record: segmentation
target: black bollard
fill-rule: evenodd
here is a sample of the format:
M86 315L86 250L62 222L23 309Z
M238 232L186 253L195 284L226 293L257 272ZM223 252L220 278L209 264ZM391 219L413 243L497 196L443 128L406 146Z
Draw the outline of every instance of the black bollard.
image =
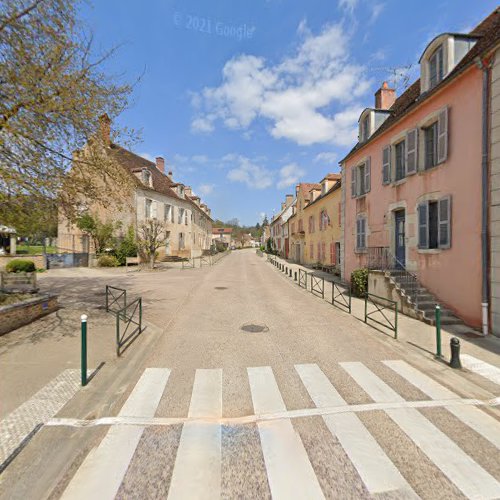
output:
M454 337L450 340L451 356L450 363L450 367L459 369L463 367L462 366L460 360L460 342L458 338Z
M285 274L289 273L288 272L288 268L289 267L285 266Z
M292 270L290 267L289 274L290 279L292 276Z
M294 281L297 281L297 273L295 270L294 277Z

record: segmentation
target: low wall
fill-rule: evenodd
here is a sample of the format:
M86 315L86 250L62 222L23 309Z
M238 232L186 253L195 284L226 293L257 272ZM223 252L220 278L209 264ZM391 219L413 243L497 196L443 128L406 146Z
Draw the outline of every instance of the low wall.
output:
M405 299L398 291L393 283L385 275L384 271L369 271L368 278L368 293L376 295L397 302L398 312L399 312L416 319L420 319L413 308L408 305ZM380 301L380 305L386 305L386 302ZM376 298L373 296L372 301L377 302Z
M38 291L37 286L37 272L29 272L9 273L0 271L0 290L12 293L20 292L21 293L32 293Z
M38 295L30 299L16 304L12 304L0 307L0 335L4 334L30 323L35 320L41 317L51 313L58 309L57 295Z
M33 261L37 269L46 269L46 259L43 254L33 255L29 255L22 254L18 255L0 255L0 269L4 269L8 262L14 259L18 259L29 260Z

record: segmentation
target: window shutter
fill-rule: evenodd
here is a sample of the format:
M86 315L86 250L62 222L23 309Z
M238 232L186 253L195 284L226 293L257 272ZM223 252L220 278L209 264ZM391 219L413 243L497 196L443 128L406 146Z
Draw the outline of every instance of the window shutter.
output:
M317 260L320 261L321 261L321 245L319 241L317 244Z
M335 263L335 245L332 241L330 244L330 264L334 265Z
M442 198L438 201L438 247L445 249L451 247L451 196L446 197Z
M417 172L418 152L418 129L409 130L406 137L406 169L407 175L413 174Z
M154 201L152 203L152 218L155 219L157 218L157 203L158 202Z
M369 193L371 186L371 159L369 156L366 161L365 168L365 193Z
M338 224L340 228L341 225L341 211L342 205L340 202L338 205Z
M444 162L447 158L448 146L448 109L446 108L439 113L438 120L438 146L437 150L438 152L437 159L438 163Z
M366 219L364 218L363 217L360 221L362 230L361 233L361 248L366 248Z
M357 167L352 167L351 170L351 197L356 197L357 193L356 181L357 173Z
M360 219L357 219L356 222L356 248L359 249L360 247Z
M424 202L418 205L418 221L419 241L418 248L425 249L429 247L429 217L428 202Z
M382 160L383 168L382 176L383 180L383 184L389 184L391 181L391 149L390 145L386 146L383 150L383 162Z

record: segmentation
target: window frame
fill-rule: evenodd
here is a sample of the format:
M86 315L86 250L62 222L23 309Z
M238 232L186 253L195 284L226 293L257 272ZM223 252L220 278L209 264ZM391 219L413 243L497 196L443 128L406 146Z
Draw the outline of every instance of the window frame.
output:
M366 251L367 247L367 217L363 215L356 218L356 252L362 252Z
M402 140L397 142L394 146L395 172L395 178L394 176L395 182L401 181L406 178L406 137ZM398 169L401 170L402 175L398 178ZM398 159L401 159L401 164L398 164ZM401 152L400 156L397 155Z
M428 59L429 82L429 86L428 90L430 90L439 84L444 78L444 51L442 43L432 52ZM435 80L433 83L432 76L432 69L434 62L435 60L436 70Z
M420 202L417 206L418 243L417 246L419 251L425 251L430 250L432 251L450 249L452 244L451 238L452 230L452 198L450 194L442 197L427 200ZM437 215L436 219L435 226L431 227L430 212L430 204L436 204ZM433 231L437 242L436 246L430 246L431 238L431 231ZM426 234L426 241L422 244L422 229L425 228ZM446 238L442 240L443 230L446 230ZM446 206L446 214L442 213L442 206ZM422 220L423 211L426 217Z

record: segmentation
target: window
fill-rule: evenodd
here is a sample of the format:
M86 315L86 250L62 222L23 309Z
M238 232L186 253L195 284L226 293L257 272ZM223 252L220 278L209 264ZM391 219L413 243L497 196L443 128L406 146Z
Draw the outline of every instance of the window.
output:
M184 217L184 210L186 210L182 208L178 208L178 224L182 224L183 219Z
M320 261L321 261L322 257L321 248L321 244L319 241L317 244L317 260Z
M435 201L426 201L418 205L418 222L419 248L424 249L432 249L438 248L443 249L450 248L451 244L451 197L447 196Z
M364 164L359 165L352 168L351 173L351 196L354 197L362 196L370 191L371 183L371 161L369 157Z
M334 242L331 242L330 245L330 263L331 265L335 265L336 263L336 254L335 249L336 251L336 246Z
M314 247L313 243L310 243L310 259L313 259L314 257Z
M326 249L326 245L323 241L321 244L321 261L324 262L326 258L326 254L325 249Z
M340 242L336 242L335 245L336 261L336 265L340 267L341 261L341 257Z
M360 141L362 142L366 141L369 137L369 122L370 116L369 114L362 120L361 125L361 134Z
M404 140L395 145L395 180L397 181L403 179L406 175L406 158L405 154L406 144Z
M180 232L182 233L179 233L179 250L183 250L185 248L185 244L184 233Z
M189 215L187 210L184 210L184 224L187 225L188 225L188 223Z
M435 50L435 51L429 59L429 89L431 89L439 83L443 78L443 49L441 45L440 47Z
M150 171L146 169L143 169L142 172L142 183L150 187L152 186L152 177Z
M437 165L437 147L438 139L437 141L438 126L437 121L430 126L424 130L424 149L425 153L424 162L424 168L427 169L431 168Z
M301 218L298 223L298 229L299 233L304 231L303 228L303 221Z
M152 208L153 202L151 199L146 199L145 202L145 218L148 219L152 218L152 214L153 212Z
M172 222L173 220L173 208L171 205L167 204L165 204L164 207L164 220L167 222Z
M362 250L366 249L366 217L359 217L356 222L356 250Z
M391 145L384 147L382 155L382 167L383 171L382 174L382 178L383 184L389 184L391 180Z
M313 216L309 216L308 223L308 227L309 233L314 233L315 231L314 217Z
M291 233L294 234L295 234L295 223L292 223L291 226Z

